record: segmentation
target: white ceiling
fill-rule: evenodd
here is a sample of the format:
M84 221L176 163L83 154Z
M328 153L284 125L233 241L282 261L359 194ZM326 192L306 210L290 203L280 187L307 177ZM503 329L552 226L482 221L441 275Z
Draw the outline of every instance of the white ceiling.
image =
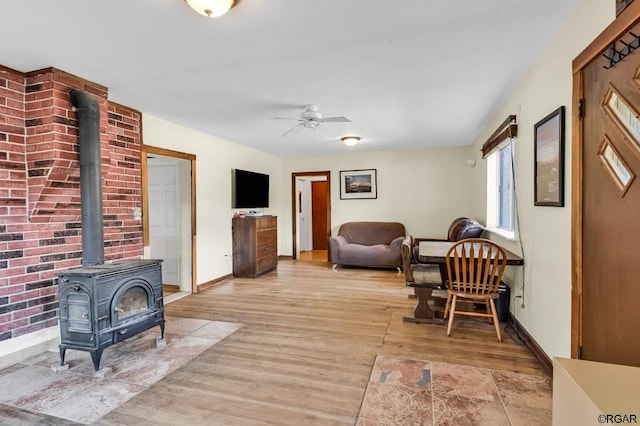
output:
M0 10L0 64L25 72L52 66L108 87L111 100L153 115L225 139L285 157L334 153L471 144L576 6L579 0L242 0L222 18L206 18L193 12L183 0L3 0ZM315 131L299 128L282 139L281 135L296 123L269 117L298 117L304 104L315 103L324 116L347 116L353 123L329 123ZM357 147L345 147L338 138L349 133L363 138Z

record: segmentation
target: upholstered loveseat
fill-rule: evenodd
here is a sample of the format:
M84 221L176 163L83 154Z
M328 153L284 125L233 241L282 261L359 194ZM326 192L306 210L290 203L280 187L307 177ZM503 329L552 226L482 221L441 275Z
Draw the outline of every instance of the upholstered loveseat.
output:
M479 238L484 230L484 226L475 220L467 217L460 217L453 220L448 230L446 239L432 238L415 238L409 234L403 241L401 248L403 267L407 283L419 282L424 277L428 277L428 273L432 272L438 268L433 265L423 264L418 261L419 249L419 241L447 241L454 242L468 238ZM443 274L442 284L446 278ZM446 274L445 270L440 272Z
M340 226L337 236L330 238L330 254L334 269L339 265L384 268L398 268L402 265L401 250L402 242L406 235L404 225L397 222L348 222Z

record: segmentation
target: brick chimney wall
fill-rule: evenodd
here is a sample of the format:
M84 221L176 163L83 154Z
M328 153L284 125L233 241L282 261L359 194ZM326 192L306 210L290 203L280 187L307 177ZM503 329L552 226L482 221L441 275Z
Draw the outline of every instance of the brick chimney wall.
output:
M95 95L101 107L101 137L105 260L141 258L143 253L142 222L133 218L132 209L142 207L140 147L141 143L141 115L138 111L108 101L108 90L102 86L53 68L24 73L0 66L0 341L56 325L58 321L58 307L56 273L60 270L81 265L82 251L78 148L76 115L72 108L69 93L72 87L85 90Z

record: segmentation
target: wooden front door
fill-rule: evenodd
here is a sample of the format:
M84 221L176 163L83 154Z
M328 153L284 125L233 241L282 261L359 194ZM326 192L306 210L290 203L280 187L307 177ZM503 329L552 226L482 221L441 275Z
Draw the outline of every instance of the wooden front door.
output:
M581 197L582 235L582 264L581 337L579 356L583 359L611 363L640 366L640 340L638 330L640 323L640 252L637 248L640 242L640 145L640 48L614 64L601 54L583 68L582 169L583 176ZM640 24L621 35L623 41L631 40L629 33L640 34ZM618 49L625 45L618 41ZM612 52L604 51L611 57Z
M313 243L312 245L314 250L327 250L328 246L328 241L329 235L327 227L327 181L312 181L312 227Z

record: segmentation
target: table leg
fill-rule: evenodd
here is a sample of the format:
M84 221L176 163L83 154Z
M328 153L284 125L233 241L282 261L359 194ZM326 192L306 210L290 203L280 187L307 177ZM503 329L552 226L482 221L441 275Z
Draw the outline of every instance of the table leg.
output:
M442 281L443 285L448 281L448 274L446 264L439 264L439 268Z
M433 289L426 287L414 287L417 298L417 303L414 309L414 313L413 317L403 317L404 321L419 323L427 323L444 324L442 316L442 312L432 310L428 303L431 298Z
M432 293L432 288L420 288L416 287L415 290L417 298L417 303L414 309L414 318L426 319L430 319L434 318L434 312L429 306L428 302L431 297Z

